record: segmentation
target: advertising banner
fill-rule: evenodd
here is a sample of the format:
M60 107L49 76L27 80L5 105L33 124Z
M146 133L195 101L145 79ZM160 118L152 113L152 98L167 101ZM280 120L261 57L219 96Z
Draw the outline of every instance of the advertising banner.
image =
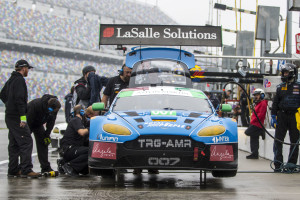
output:
M158 25L137 25L115 24L100 24L100 30L99 45L156 45L163 46L161 45L170 46L209 46L222 47L222 32L220 26L192 26Z

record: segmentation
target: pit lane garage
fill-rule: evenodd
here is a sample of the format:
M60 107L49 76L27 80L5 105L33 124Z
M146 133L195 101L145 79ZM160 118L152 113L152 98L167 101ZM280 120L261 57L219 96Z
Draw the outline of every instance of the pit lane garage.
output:
M232 177L236 175L238 162L238 152L237 123L232 119L219 117L217 112L203 92L199 90L192 89L190 70L195 67L195 59L192 53L175 48L157 47L139 47L133 49L126 56L126 66L133 69L128 89L122 90L117 96L104 116L95 117L91 121L90 133L89 166L91 174L101 174L103 169L114 169L117 175L121 169L164 169L175 170L179 169L209 171L216 177ZM100 25L100 44L132 44L177 45L185 45L216 46L221 46L221 27L154 26L148 27L144 25L117 25ZM162 38L166 30L179 33L191 31L199 36L205 32L210 32L211 38L198 38L183 40L179 40L175 38ZM146 33L132 37L124 37L127 31L131 33L137 31ZM93 105L93 110L104 110L104 104L98 103ZM231 105L221 105L222 112L231 111ZM157 36L151 38L148 34L145 41L145 35L150 30Z

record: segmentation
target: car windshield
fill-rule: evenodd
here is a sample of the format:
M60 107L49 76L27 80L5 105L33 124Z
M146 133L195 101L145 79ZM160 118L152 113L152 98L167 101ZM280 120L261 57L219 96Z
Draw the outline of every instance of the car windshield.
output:
M135 82L133 82L137 85L168 85L172 84L181 85L185 86L187 83L187 78L189 78L188 72L184 69L188 69L186 65L180 62L169 60L147 60L149 61L145 61L137 63L134 67Z
M158 95L146 95L134 96L122 97L118 97L113 109L113 111L146 110L181 110L197 112L204 113L212 113L212 110L207 100L207 99L191 97L189 96L184 96L172 95L160 94Z

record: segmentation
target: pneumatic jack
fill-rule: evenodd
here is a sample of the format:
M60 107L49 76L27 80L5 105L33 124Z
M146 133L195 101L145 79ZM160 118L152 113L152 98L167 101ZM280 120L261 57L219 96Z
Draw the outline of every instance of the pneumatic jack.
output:
M47 177L56 177L60 174L59 173L58 171L48 171L50 172L46 172L42 173L42 176Z

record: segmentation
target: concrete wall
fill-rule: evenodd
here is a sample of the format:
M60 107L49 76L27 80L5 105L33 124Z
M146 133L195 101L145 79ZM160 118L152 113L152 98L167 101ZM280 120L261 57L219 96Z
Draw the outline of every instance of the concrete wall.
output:
M265 140L259 139L260 144L259 147L259 156L267 159L272 160L274 159L273 146L273 139L269 136L266 133L266 137ZM248 152L250 152L250 137L246 136L243 132L247 129L244 127L238 127L238 133L239 149ZM287 162L289 151L290 145L283 145L283 150L284 162ZM275 132L275 129L267 129L270 134L274 136ZM287 131L287 134L285 138L285 142L289 143L289 135ZM298 158L298 164L300 163L300 161L299 163L300 158Z

